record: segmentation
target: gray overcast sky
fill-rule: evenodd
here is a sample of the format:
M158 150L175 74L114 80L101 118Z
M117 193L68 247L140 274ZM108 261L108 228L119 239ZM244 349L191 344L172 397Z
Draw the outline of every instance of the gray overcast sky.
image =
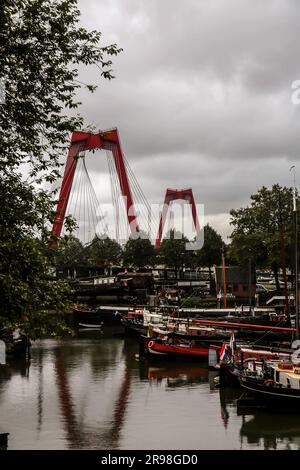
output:
M298 162L300 153L299 143L300 105L291 104L291 83L300 78L300 0L83 0L79 0L83 26L103 32L103 44L115 42L125 51L114 60L113 70L117 78L110 82L100 81L98 91L92 95L85 91L81 92L82 112L87 122L101 129L118 127L126 156L149 202L162 203L166 187L177 188L192 187L197 202L205 204L205 217L225 238L230 232L228 210L248 203L250 194L263 185L281 184L290 186L292 182L288 167ZM98 70L92 68L82 72L81 80L92 83L97 81ZM102 180L96 173L107 171L105 165L100 168L95 159L89 163L95 182Z

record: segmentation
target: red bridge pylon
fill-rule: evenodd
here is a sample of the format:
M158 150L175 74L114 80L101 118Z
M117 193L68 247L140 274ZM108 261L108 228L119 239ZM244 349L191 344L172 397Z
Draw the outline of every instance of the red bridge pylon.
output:
M78 159L80 153L88 150L101 149L110 150L113 155L121 190L122 196L125 197L126 210L126 214L130 228L131 233L139 232L139 228L130 186L126 170L123 153L121 147L118 131L116 128L110 130L94 134L89 132L74 131L72 135L71 142L68 154L63 178L60 190L59 199L56 210L56 214L52 230L52 239L51 246L55 248L59 237L60 237L67 208L73 181Z
M187 189L183 189L179 190L169 189L166 190L165 198L162 212L160 218L159 227L157 237L155 243L155 249L158 249L160 247L162 235L169 206L170 202L176 200L184 200L188 201L191 207L193 221L197 234L198 234L200 230L200 226L198 218L192 189L191 188Z

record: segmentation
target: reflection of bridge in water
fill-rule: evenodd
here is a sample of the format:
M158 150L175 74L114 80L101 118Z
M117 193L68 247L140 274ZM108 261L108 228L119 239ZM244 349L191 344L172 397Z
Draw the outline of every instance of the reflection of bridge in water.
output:
M94 416L97 417L97 404L95 405L95 396L89 396L89 386L95 386L91 383L86 383L83 399L73 398L77 391L72 384L75 375L83 372L84 363L81 357L81 350L76 351L73 360L78 358L78 369L70 367L68 360L71 352L65 350L69 347L67 341L60 346L57 343L51 351L51 366L53 366L55 387L57 394L60 417L68 448L118 449L120 437L123 428L130 388L130 355L126 354L126 349L123 341L118 340L114 345L108 348L108 360L101 362L100 366L93 361L92 353L87 356L91 366L96 369L91 372L102 376L104 380L111 377L108 362L115 362L117 374L121 373L121 380L115 397L111 398L112 408L107 407L109 418L105 417L102 424L89 426L85 423L86 412L90 412L90 407L95 406ZM29 369L32 366L37 375L33 377L33 384L36 378L36 395L30 399L37 407L37 420L36 429L39 435L43 430L45 418L54 405L47 402L46 392L52 394L49 386L52 377L47 376L47 388L44 383L49 364L49 351L40 347L33 352L32 363L16 360L6 368L1 370L0 385L0 396L5 392L7 383L15 376L30 378ZM6 436L5 429L1 429L0 438L0 448L6 448ZM95 352L100 354L104 352L95 347ZM102 404L100 396L98 401Z
M98 432L94 428L92 432L85 429L83 419L79 420L75 412L72 396L72 391L69 384L68 374L63 359L56 348L55 357L55 371L61 412L69 446L74 448L83 447L101 448L118 449L121 435L125 420L129 399L133 369L137 367L137 363L135 358L136 346L134 343L125 340L123 344L121 357L124 368L118 392L112 407L110 425L105 431ZM147 361L141 360L138 365L140 379L149 381L151 383L159 383L164 380L168 388L188 387L196 384L208 382L210 373L206 364L202 364L198 365L186 363L178 364L168 361L167 363L152 364Z
M69 382L68 373L63 360L63 352L59 354L57 348L55 352L55 372L61 413L69 447L74 448L92 448L117 449L119 446L119 441L124 422L130 388L130 369L127 364L123 346L122 354L124 367L123 375L118 393L112 409L110 426L105 430L99 431L95 428L88 430L84 423L84 418L79 419L76 412L72 396L72 391Z
M28 366L22 368L16 367L16 371L9 373L6 379L10 381L13 375L21 375L30 379L30 391L28 406L33 405L37 412L31 414L34 422L28 423L29 438L28 442L34 442L37 430L37 447L44 442L45 434L49 433L48 423L50 417L50 426L55 426L50 439L46 436L48 446L53 447L108 449L119 449L129 404L135 402L130 397L130 391L139 381L160 387L162 382L168 390L192 387L209 382L210 376L207 366L185 363L136 361L137 347L135 342L113 338L97 340L93 337L87 341L82 340L43 343L32 351L31 372L29 377ZM18 433L13 438L22 440L22 434ZM27 407L26 397L23 406Z

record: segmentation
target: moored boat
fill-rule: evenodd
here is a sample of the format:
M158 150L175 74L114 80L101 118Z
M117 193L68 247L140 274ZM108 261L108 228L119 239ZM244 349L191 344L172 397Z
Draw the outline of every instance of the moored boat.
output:
M253 341L268 345L275 342L281 343L290 340L291 335L296 329L284 327L280 327L275 324L271 327L267 325L248 324L237 322L231 322L197 319L166 317L161 317L153 324L150 318L148 325L150 336L159 336L163 333L167 334L171 336L187 340L192 340L196 338L204 339L205 335L212 344L222 344L224 340L229 339L233 330L239 341Z
M149 310L143 308L141 309L137 309L131 308L133 309L128 309L127 315L121 318L121 323L125 329L125 334L131 336L138 336L142 335L147 334L147 330L148 326L149 318L151 314Z
M169 339L155 338L147 338L147 341L145 350L147 354L151 357L160 358L158 357L169 358L185 358L190 360L193 359L207 358L209 349L208 345L199 344L191 342L181 341L174 341Z
M260 396L260 398L266 399L270 403L275 401L278 402L285 402L285 404L293 404L298 403L300 406L300 366L289 362L272 363L258 362L254 360L252 361L248 361L248 366L241 371L239 379L242 387L250 393Z
M91 324L83 323L79 323L78 325L83 328L90 329L101 329L103 325L103 323L97 324Z
M121 320L122 316L128 312L128 307L124 307L102 306L95 306L77 305L73 310L73 314L74 324L77 325L80 323L94 324L98 324L102 323L105 325L121 325Z
M31 342L28 335L23 332L20 328L16 328L12 333L8 328L2 327L0 330L0 339L4 341L6 346L6 353L8 356L19 357L25 357L30 358L30 352Z
M252 360L267 362L279 363L283 361L290 361L294 350L290 348L289 344L284 347L276 347L271 344L264 346L259 346L254 344L240 343L236 343L233 335L230 343L224 343L222 347L214 345L210 345L210 366L219 370L220 376L220 384L228 384L239 385L240 374L244 367L247 367L248 361L254 361Z

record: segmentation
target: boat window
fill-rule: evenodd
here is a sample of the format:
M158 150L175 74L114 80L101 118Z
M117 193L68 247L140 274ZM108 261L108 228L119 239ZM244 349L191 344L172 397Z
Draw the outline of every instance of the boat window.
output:
M154 324L156 324L160 322L160 318L155 317L151 316L153 317L150 317L150 322Z
M280 374L279 376L279 371L276 371L275 376L275 381L278 382L279 382L279 380Z

